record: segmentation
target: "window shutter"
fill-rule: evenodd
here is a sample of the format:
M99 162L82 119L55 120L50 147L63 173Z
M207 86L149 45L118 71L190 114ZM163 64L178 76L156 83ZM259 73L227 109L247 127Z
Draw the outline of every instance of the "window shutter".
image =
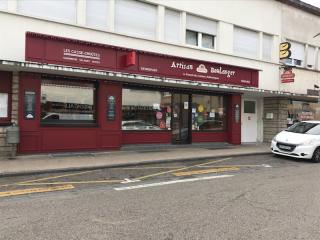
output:
M305 45L300 43L290 41L291 45L291 53L292 53L290 58L299 60L304 61L305 53Z
M273 42L273 36L265 34L263 34L263 59L266 60L271 60L272 56L273 46L272 48Z
M207 19L192 15L187 15L186 24L187 29L190 30L197 32L204 33L211 35L216 35L217 33L217 22L212 20Z
M8 0L0 0L0 9L3 10L7 10L8 4Z
M65 0L61 1L53 0L17 0L17 12L28 15L42 18L46 19L66 22L75 23L76 21L76 0Z
M259 43L259 37L258 32L237 27L235 27L234 30L234 53L238 55L246 57L256 58L258 57Z
M155 39L156 35L157 10L157 6L137 1L127 0L126 1L122 0L117 0L115 7L115 30L120 33L153 39Z
M86 25L88 26L107 29L107 18L108 12L109 2L104 0L88 0L90 1L86 1Z
M307 59L307 67L309 67L314 68L315 64L315 54L316 50L315 47L311 46L308 46Z
M175 11L167 9L165 11L165 31L164 38L165 36L165 41L175 43L179 43L180 41L180 12Z

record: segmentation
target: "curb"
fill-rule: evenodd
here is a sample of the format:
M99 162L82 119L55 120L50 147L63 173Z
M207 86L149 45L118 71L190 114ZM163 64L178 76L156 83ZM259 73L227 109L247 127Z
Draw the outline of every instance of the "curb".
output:
M29 175L38 174L57 173L66 172L78 171L91 170L105 169L110 168L127 167L136 166L156 164L167 163L172 163L184 161L193 161L211 159L223 158L239 156L243 156L264 155L271 155L270 151L266 151L264 152L252 153L230 154L223 155L217 156L193 157L191 158L179 158L160 160L150 160L138 162L125 163L100 165L96 166L73 167L67 168L52 169L38 170L25 171L17 172L7 172L0 173L0 178L5 177L25 176Z

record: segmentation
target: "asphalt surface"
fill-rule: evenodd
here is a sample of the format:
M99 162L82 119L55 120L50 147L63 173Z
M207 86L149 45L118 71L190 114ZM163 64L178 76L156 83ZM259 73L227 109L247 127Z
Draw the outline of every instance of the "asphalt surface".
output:
M0 178L0 239L8 240L49 239L160 239L168 240L179 239L319 239L320 209L320 165L288 158L280 158L269 155L211 159L200 161L191 161L162 164L150 164L136 167L114 168L86 171Z

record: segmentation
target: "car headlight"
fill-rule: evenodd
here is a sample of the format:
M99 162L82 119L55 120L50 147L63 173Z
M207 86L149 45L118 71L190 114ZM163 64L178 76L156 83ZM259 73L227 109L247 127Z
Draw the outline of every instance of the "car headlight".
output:
M272 140L272 141L276 142L276 135Z
M310 139L306 141L301 144L302 145L312 145L316 143L316 139Z

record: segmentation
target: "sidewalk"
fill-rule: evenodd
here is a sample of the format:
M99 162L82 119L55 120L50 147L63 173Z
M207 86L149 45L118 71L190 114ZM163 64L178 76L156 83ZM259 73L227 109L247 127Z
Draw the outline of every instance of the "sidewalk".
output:
M98 152L53 154L31 155L26 155L18 156L16 160L0 159L0 177L5 176L20 175L36 173L41 173L65 171L102 168L138 165L149 163L154 163L201 159L227 157L243 155L253 155L270 153L269 144L262 143L260 144L244 144L239 146L224 144L220 145L212 144L197 144L178 146L167 145L159 146L137 146L124 147L121 151Z

